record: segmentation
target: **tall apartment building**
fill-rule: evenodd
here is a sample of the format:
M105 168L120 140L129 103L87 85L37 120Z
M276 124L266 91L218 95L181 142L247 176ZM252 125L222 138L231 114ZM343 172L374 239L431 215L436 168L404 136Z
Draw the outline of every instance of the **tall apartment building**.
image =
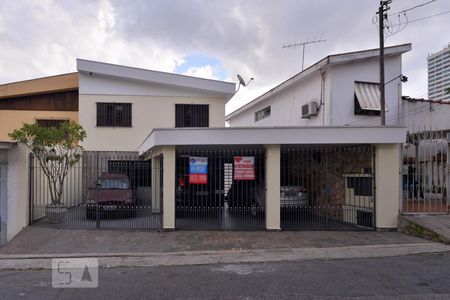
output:
M450 88L450 42L444 49L436 53L429 55L427 59L428 61L428 99L450 99L450 94L446 94L446 89Z

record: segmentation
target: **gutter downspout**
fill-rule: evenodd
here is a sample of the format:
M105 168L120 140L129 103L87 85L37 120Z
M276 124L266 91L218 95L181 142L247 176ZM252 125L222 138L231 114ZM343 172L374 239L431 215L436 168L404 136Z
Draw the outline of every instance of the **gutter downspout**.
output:
M325 105L324 100L325 80L324 76L325 72L322 71L322 67L319 71L320 71L321 79L321 85L320 98L320 102L321 102L319 107L323 106L322 111L322 126L326 125L325 124Z

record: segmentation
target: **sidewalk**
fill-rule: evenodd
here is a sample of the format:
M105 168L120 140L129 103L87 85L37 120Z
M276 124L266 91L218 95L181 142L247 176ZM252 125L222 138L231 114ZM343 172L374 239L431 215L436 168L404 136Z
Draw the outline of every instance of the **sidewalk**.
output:
M209 232L193 231L159 232L90 230L67 230L36 227L27 228L8 244L0 249L0 269L51 269L51 258L90 257L97 257L101 267L133 267L156 266L191 265L227 263L273 262L321 259L341 259L383 257L419 254L450 252L450 246L425 240L395 232Z
M220 231L182 231L166 232L110 230L56 229L32 226L26 228L12 240L0 249L0 254L72 254L95 253L161 253L191 251L212 251L233 250L321 248L355 246L426 243L429 241L397 232L352 231L338 232L285 231L279 232L251 231L246 232Z
M446 214L447 215L403 215L399 217L399 227L401 231L406 233L412 235L432 240L438 242L442 242L450 245L450 215Z

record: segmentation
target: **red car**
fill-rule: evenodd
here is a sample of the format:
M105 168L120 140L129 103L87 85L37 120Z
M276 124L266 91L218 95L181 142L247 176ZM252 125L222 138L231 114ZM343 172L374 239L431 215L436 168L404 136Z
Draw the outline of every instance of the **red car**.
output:
M86 213L87 218L97 218L97 211L100 216L109 215L113 212L122 212L128 215L132 215L136 206L135 194L130 184L128 176L125 174L115 174L103 173L98 179L96 183L96 188L88 189Z

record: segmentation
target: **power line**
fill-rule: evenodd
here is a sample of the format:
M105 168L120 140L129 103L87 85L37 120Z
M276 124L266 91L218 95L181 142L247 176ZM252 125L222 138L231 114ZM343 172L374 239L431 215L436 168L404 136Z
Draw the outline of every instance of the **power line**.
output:
M403 10L398 12L389 14L388 16L395 15L402 13L404 13L408 11L410 11L417 8L427 5L436 1L437 0L432 0L430 1L429 1L425 3L420 4L410 8L406 9Z
M427 19L434 17L439 16L450 13L450 9L449 11L447 11L432 15L421 18L416 19L407 21L406 23L402 23L392 24L392 26L397 26L411 23Z
M427 111L430 108L423 106L419 106L408 110L389 117L386 121L391 121L401 117L405 117L410 116ZM347 123L347 125L366 125L374 122L378 122L378 119L375 119L371 117L366 117L368 118Z

